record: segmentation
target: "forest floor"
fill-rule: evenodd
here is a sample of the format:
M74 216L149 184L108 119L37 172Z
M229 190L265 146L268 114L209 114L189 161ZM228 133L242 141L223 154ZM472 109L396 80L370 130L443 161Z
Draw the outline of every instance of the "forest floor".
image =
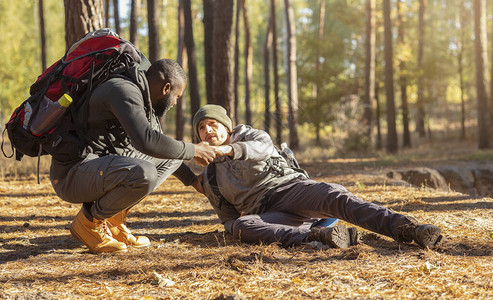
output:
M412 216L425 223L433 223L442 228L446 240L438 250L421 249L414 244L400 244L388 238L361 229L362 243L347 249L317 249L307 245L286 249L273 245L249 245L233 239L223 229L206 198L172 177L134 208L128 219L128 226L137 234L149 236L152 241L151 246L118 254L90 254L85 246L71 237L68 228L81 206L61 201L54 193L45 174L41 176L41 184L37 184L34 176L4 177L0 184L0 298L11 299L266 299L342 298L347 299L392 298L407 299L493 299L493 199L488 197L475 197L450 191L439 191L427 188L409 186L385 177L387 170L404 166L428 166L466 159L464 155L448 155L439 149L432 154L419 148L398 157L337 159L313 158L304 160L303 165L315 180L340 183L360 197Z

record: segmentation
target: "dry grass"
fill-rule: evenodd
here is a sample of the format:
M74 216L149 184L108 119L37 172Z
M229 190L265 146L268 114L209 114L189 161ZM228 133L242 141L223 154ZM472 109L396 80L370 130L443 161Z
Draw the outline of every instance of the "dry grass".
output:
M0 298L27 299L121 299L165 299L188 298L211 299L263 299L335 298L366 299L371 298L430 299L484 299L493 298L493 200L489 198L476 198L452 192L439 192L400 185L383 177L388 164L376 164L370 159L325 159L304 164L317 180L342 183L351 191L366 200L378 203L413 216L422 221L436 224L443 229L446 240L438 251L424 250L412 245L399 244L389 239L363 230L363 243L344 250L335 249L321 250L305 246L285 250L275 245L247 245L234 240L226 234L205 198L171 178L135 208L129 218L129 226L135 233L148 235L152 240L152 246L142 249L131 249L128 253L94 255L69 235L68 227L80 206L66 203L56 197L45 173L39 186L33 177L6 177L0 185ZM162 278L170 279L175 284L167 287Z

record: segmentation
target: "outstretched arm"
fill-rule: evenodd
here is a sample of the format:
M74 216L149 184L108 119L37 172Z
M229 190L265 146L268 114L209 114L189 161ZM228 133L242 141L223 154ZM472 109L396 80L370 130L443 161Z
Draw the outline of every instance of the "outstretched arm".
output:
M251 129L244 135L240 135L239 140L233 140L230 145L232 148L232 158L236 160L249 160L262 161L269 158L274 153L276 153L275 147L269 134L264 131L255 129Z

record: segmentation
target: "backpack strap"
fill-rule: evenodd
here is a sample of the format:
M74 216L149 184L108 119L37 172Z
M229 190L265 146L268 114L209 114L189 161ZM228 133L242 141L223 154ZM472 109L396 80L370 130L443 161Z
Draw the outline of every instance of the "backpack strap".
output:
M308 178L309 178L307 171L300 167L300 166L294 154L290 148L284 143L281 146L282 149L276 146L274 146L278 153L284 158L288 165L288 167L295 171L304 175Z
M207 168L207 178L210 186L214 194L219 200L219 209L221 209L223 203L227 201L223 195L221 193L217 184L216 167L215 163L210 163Z
M40 144L37 158L37 183L40 184L40 176L39 178L40 172L40 159L42 152L43 148L42 150L42 144Z
M139 65L134 65L130 66L127 61L127 66L124 72L111 74L108 79L113 78L122 78L130 81L136 85L139 89L142 94L144 101L144 107L146 112L146 116L149 122L152 122L152 106L149 93L149 89L147 80L145 77L145 72L139 69Z
M13 144L11 142L11 150L12 150L10 155L7 155L4 150L4 138L5 132L7 129L7 127L5 127L2 133L1 152L2 150L2 152L6 158L10 158L14 155L15 151Z

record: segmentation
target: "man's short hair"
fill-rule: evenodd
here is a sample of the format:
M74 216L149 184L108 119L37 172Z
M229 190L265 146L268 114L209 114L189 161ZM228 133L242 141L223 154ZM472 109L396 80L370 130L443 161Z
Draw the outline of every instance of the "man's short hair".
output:
M147 80L156 81L160 81L164 80L166 83L170 83L173 87L178 84L182 84L187 82L187 77L185 72L179 64L173 60L169 59L162 59L160 60L154 61L146 72Z

